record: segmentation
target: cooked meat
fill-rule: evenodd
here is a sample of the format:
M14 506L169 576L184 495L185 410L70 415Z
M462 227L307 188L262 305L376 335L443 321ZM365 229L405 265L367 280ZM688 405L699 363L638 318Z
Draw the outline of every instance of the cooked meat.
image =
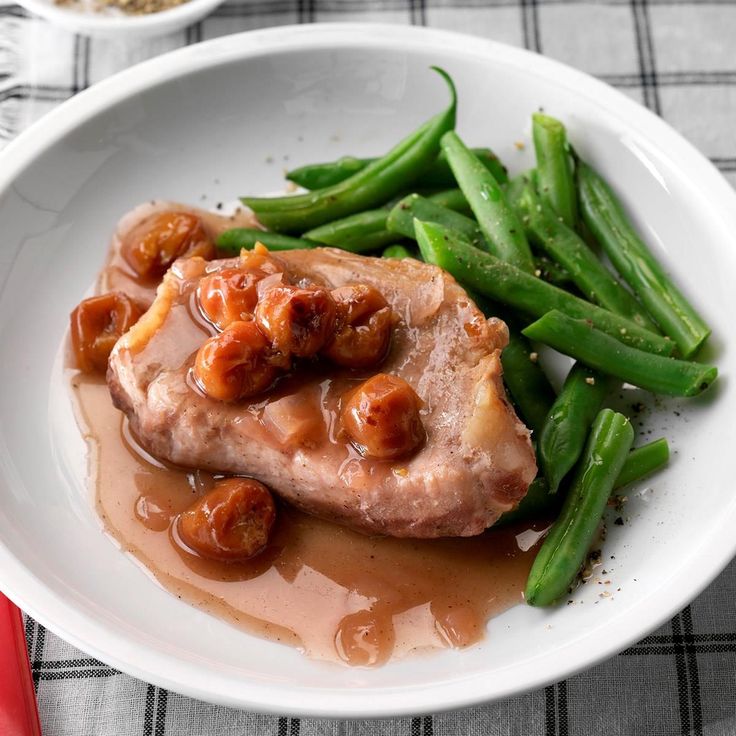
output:
M175 464L255 477L285 499L308 512L371 533L403 537L468 536L478 534L521 500L537 470L529 434L506 400L501 378L500 352L508 340L505 324L495 319L486 320L462 288L439 268L410 259L399 261L368 258L328 248L278 253L292 283L315 284L332 289L358 283L378 288L396 315L388 354L379 367L368 370L339 367L327 360L306 360L263 396L227 403L203 395L191 376L196 353L215 328L198 314L195 293L201 279L214 271L238 266L238 258L206 263L199 258L179 259L167 273L150 310L117 344L110 359L108 381L115 404L126 413L142 446L156 456ZM407 382L421 400L420 415L426 437L418 450L406 459L382 460L362 456L339 429L344 398L367 379L378 372L397 376Z

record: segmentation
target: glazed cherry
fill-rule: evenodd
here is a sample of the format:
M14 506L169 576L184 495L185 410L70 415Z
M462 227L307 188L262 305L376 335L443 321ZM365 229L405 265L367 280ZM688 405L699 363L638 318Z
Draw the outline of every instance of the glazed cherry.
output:
M137 322L143 310L123 292L111 292L103 295L83 300L70 315L71 340L78 368L84 372L105 372L107 368L108 358L117 340L133 325Z
M397 376L380 373L361 384L349 397L342 411L342 428L356 447L364 456L384 460L393 460L405 457L416 451L422 444L426 436L419 412L422 402L409 384Z
M256 321L261 330L271 342L275 350L286 356L310 357L319 352L333 335L336 313L335 303L328 290L318 287L300 288L296 286L284 284L270 288L262 294L255 311Z
M322 353L336 364L351 368L368 368L378 365L385 357L389 348L393 318L392 311L383 295L372 286L361 284L337 288L331 292L337 306L337 329L334 337Z
M198 291L199 304L203 313L210 322L220 329L223 329L233 322L252 318L258 299L257 287L258 279L257 275L239 268L225 268L202 279Z
M263 550L267 543L276 518L276 508L272 495L262 483L250 478L228 478L217 482L214 488L199 499L188 509L179 515L176 528L179 538L189 549L206 558L221 561L233 561L249 559Z
M238 321L232 323L220 333L208 339L199 350L195 359L194 372L195 378L204 392L212 398L223 401L234 401L259 394L271 386L278 374L278 369L270 361L270 345L253 321Z
M123 239L121 250L122 255L131 268L143 279L159 279L176 259L182 256L200 256L208 260L215 256L215 246L207 234L199 217L185 212L167 211L154 214L146 218L128 232Z

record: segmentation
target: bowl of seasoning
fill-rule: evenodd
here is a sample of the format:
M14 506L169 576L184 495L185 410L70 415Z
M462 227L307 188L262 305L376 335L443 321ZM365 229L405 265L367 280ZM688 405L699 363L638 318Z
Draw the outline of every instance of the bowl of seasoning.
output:
M22 0L21 5L31 12L69 31L86 36L118 39L164 35L179 30L199 21L220 4L223 0Z

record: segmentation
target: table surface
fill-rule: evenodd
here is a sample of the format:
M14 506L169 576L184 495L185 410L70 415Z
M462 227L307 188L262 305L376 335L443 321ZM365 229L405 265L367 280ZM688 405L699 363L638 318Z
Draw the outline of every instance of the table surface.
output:
M229 0L204 21L171 36L136 42L95 41L61 31L6 0L0 0L0 148L37 118L82 89L134 63L187 44L235 32L283 24L334 21L384 22L425 25L470 33L541 52L601 78L659 114L697 146L736 186L736 2L725 0L695 2L683 0L463 0ZM45 736L128 736L272 734L279 736L365 734L420 736L467 734L719 734L736 735L736 562L732 565L697 599L662 628L613 659L582 674L523 696L455 713L384 721L326 721L256 715L198 702L133 679L73 648L27 617L26 635Z

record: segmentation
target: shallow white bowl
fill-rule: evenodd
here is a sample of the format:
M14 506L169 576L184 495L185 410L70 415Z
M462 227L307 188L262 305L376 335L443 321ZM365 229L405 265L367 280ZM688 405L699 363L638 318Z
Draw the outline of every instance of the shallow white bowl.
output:
M101 12L57 5L53 0L19 0L19 3L29 11L73 33L99 38L130 39L150 37L171 33L198 22L221 4L224 0L188 0L180 5L155 13L137 15L117 14L111 11Z
M557 680L622 650L684 606L725 566L735 552L736 497L730 463L732 424L736 411L732 317L736 312L736 196L708 162L659 119L614 90L578 72L533 54L472 38L433 31L363 25L333 25L274 29L233 36L178 51L131 69L75 97L28 130L0 156L0 260L4 284L0 298L0 338L3 382L0 404L0 586L36 619L84 650L137 677L209 701L262 711L348 717L429 712L504 697ZM589 584L575 594L576 604L543 611L521 606L490 622L488 640L470 649L409 658L376 670L348 669L309 662L296 651L245 635L165 593L101 533L85 489L83 451L62 387L49 381L70 311L93 280L115 220L135 204L157 196L206 206L240 193L275 191L282 186L282 167L344 155L380 153L446 103L446 89L428 65L440 64L456 78L459 92L459 131L472 145L492 145L515 171L531 165L531 151L518 151L513 142L528 139L529 114L540 106L565 120L577 149L612 179L650 243L714 327L713 349L723 374L717 387L700 400L663 402L645 417L643 429L667 434L676 450L671 467L652 481L653 493L632 494L626 527L612 526L604 547L613 599L599 598L601 587Z

